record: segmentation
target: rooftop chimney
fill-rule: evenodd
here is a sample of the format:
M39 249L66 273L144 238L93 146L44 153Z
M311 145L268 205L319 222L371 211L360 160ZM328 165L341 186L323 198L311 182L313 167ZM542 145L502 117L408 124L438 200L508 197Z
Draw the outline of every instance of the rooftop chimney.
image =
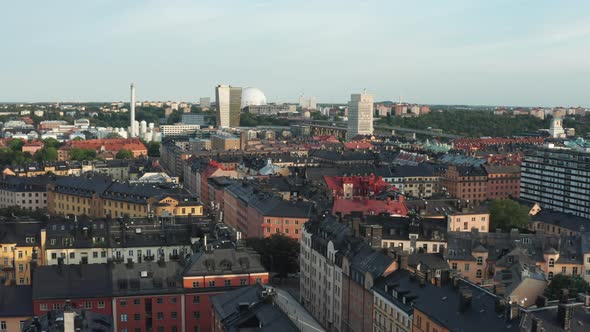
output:
M471 306L473 294L471 290L465 287L466 288L460 288L459 293L460 293L459 310L460 312L464 312Z

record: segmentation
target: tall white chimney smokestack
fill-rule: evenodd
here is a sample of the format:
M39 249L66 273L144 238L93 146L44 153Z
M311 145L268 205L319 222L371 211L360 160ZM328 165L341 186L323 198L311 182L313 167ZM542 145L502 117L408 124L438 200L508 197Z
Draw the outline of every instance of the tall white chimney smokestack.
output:
M133 83L132 82L130 88L131 92L130 111L130 137L135 137L137 136L137 132L135 122L135 106L136 102L135 97L135 88Z

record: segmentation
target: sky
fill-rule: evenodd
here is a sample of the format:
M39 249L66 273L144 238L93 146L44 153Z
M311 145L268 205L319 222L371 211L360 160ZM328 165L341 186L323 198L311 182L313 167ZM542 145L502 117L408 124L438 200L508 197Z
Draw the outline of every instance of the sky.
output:
M378 100L402 100L414 103L534 106L590 106L590 1L550 0L382 0L214 0L210 1L150 0L64 0L43 1L21 0L0 2L0 102L116 101L129 99L129 83L135 82L138 100L167 100L198 101L199 97L214 97L214 87L219 84L259 87L270 102L295 102L300 94L316 96L319 103L345 103L351 94L365 89Z

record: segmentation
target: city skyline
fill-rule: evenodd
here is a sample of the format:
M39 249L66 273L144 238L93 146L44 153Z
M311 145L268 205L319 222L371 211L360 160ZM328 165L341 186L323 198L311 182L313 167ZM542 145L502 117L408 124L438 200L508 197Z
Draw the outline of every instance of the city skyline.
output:
M214 97L214 86L223 83L239 86L255 86L264 91L270 102L296 102L299 95L316 96L319 103L345 103L350 93L366 88L378 101L402 99L428 104L506 105L521 106L590 106L590 98L585 90L589 84L590 60L583 56L590 50L590 24L583 13L590 9L590 4L571 0L572 6L546 1L475 3L463 0L444 2L426 1L414 4L396 1L324 2L259 1L254 4L245 4L233 1L116 2L108 1L80 4L69 1L31 6L22 2L3 5L7 15L0 25L8 34L3 38L7 50L0 57L5 66L0 84L0 100L8 102L78 102L128 100L128 82L134 81L138 87L138 100L174 100L197 101L201 97Z

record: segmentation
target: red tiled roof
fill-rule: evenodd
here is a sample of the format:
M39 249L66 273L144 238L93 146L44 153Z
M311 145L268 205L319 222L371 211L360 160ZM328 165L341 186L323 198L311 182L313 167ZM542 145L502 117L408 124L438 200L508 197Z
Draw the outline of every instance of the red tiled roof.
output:
M346 215L355 212L361 212L365 215L370 215L374 214L387 213L398 216L406 216L408 212L407 208L403 203L403 197L402 195L398 201L388 200L360 199L349 200L339 199L334 200L332 212L334 214L341 213L339 214Z
M343 143L345 148L350 149L373 149L374 147L372 143L366 140L362 140L360 141L352 141Z
M98 151L104 147L104 151L113 151L117 152L122 149L128 150L132 152L137 151L147 151L146 146L137 138L128 139L118 138L113 139L102 139L80 140L72 140L67 142L65 146L59 149L75 148L88 149L93 149Z

